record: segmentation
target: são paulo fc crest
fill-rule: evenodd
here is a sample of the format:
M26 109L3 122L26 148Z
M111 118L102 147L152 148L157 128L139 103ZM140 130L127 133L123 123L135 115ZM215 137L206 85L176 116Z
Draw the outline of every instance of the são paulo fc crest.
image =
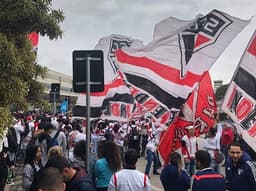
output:
M193 54L202 49L215 43L218 38L225 29L225 28L231 24L232 24L232 21L223 14L222 13L215 10L203 17L199 18L193 23L191 27L179 33L179 46L181 53L181 78L185 76L187 71L187 66Z

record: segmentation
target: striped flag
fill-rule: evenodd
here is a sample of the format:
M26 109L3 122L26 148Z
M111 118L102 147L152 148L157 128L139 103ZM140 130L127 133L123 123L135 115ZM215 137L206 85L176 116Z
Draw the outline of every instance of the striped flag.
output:
M166 131L163 135L160 142L159 147L159 152L162 159L168 164L168 157L171 152L176 150L180 148L181 146L180 142L181 138L185 135L185 128L191 125L195 126L195 130L196 136L206 133L215 123L215 119L214 115L217 111L217 107L214 93L209 73L207 72L203 77L203 78L198 85L191 94L186 102L183 106L180 114L174 122Z
M119 62L121 69L125 74L129 83L143 90L158 100L168 108L175 108L179 109L185 102L188 97L202 77L210 68L223 51L237 34L247 25L248 21L243 21L219 11L213 10L208 14L193 21L189 22L186 26L182 25L176 28L181 30L174 30L174 32L158 38L142 48L138 48L130 47L115 51Z
M128 87L126 82L125 77L119 70L119 66L117 62L116 63L115 51L124 47L128 47L132 46L139 47L143 45L142 41L125 36L114 34L100 39L98 44L95 47L96 50L102 50L104 53L104 81L105 85L104 92L92 93L90 98L91 102L91 118L99 118L113 120L126 121L131 118L131 114L134 109L135 100L134 99L130 92L130 88ZM86 117L86 94L79 94L76 105L73 109L74 116Z
M238 125L238 129L241 134L243 138L251 147L256 152L256 144L255 140L256 134L256 100L256 66L256 30L251 38L250 42L249 42L247 47L242 56L239 64L234 75L225 95L224 100L222 106L222 110L234 120Z

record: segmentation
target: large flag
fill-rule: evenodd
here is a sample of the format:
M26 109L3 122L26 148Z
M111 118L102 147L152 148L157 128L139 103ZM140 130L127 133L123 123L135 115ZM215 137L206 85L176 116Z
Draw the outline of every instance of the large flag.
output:
M133 46L138 47L143 46L142 41L125 36L115 34L100 39L98 44L95 46L95 50L102 50L104 53L104 79L105 87L103 92L95 93L91 93L90 99L91 101L91 118L100 118L113 120L126 121L131 118L131 112L133 111L135 102L133 97L130 92L130 90L126 83L124 75L119 71L119 67L116 61L115 55L115 51L124 47L128 47ZM73 110L74 116L85 117L86 115L86 94L84 93L79 95L77 101L76 105Z
M230 116L238 125L238 129L241 134L243 138L251 147L256 152L256 141L255 143L256 133L256 88L256 31L255 31L247 47L242 56L239 64L233 77L229 87L225 95L224 101L222 106L222 110Z
M180 114L173 124L169 127L163 135L160 142L159 147L159 152L163 160L167 163L168 161L168 157L171 152L176 150L180 148L180 142L181 138L185 135L185 128L190 125L195 125L196 135L198 136L207 132L215 123L215 119L214 115L217 111L217 107L214 93L210 76L208 71L203 77L198 86L194 90L186 102L183 106Z
M155 98L143 90L131 85L130 87L131 95L135 98L136 104L136 106L132 113L132 114L131 118L135 119L140 117L144 115L149 115L154 118L153 119L153 120L158 122L163 128L167 128L170 124L172 124L179 112L179 110L174 108L170 109L169 109Z
M237 34L247 25L248 21L243 21L219 11L214 10L205 16L200 18L197 18L195 22L189 22L184 29L183 25L175 27L182 30L174 30L176 34L169 34L165 36L157 38L147 45L142 48L138 48L130 47L115 51L119 62L121 70L124 72L129 83L138 88L143 90L170 109L175 108L179 110L202 77L210 68L223 51Z
M90 110L91 114L91 118L98 118L100 117L106 119L124 121L122 120L126 120L131 117L130 116L133 109L134 99L131 95L129 89L124 81L121 77L119 77L115 79L109 84L105 84L104 91L102 92L97 92L91 93L90 99L91 103L91 108ZM74 116L85 117L86 117L86 95L87 94L83 93L78 96L78 98L76 104L73 111L74 112Z
M172 35L176 34L181 31L186 29L186 28L190 23L195 22L195 19L191 20L182 20L172 17L170 17L161 21L155 25L154 30L153 38L154 40L159 39L163 37ZM204 16L200 14L196 17L198 18Z

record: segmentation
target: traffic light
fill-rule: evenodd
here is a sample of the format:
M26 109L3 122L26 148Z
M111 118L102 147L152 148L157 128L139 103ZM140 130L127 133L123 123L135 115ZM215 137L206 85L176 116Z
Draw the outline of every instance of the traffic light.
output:
M60 95L60 83L52 83L51 85L50 98L50 102L52 102L59 101Z
M51 92L60 92L60 83L52 83L51 86Z

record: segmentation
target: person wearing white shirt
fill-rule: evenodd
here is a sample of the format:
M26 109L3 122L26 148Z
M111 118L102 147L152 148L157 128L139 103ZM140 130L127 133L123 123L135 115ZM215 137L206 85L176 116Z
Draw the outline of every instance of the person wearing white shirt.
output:
M24 131L25 130L23 125L22 124L21 120L20 120L16 121L16 123L14 124L14 128L16 132L17 139L17 143L20 147L21 141L21 135Z
M68 158L71 161L73 161L74 157L73 152L75 144L82 140L86 140L86 136L85 134L80 132L81 128L81 125L78 123L77 123L73 126L73 130L69 133L68 138L69 145Z
M110 180L109 186L108 187L108 191L150 191L151 187L149 177L145 174L137 170L136 169L136 165L138 158L138 154L136 150L134 149L128 149L125 154L125 165L124 169L121 170L116 173L113 174Z
M197 143L197 139L195 135L195 127L191 125L186 127L187 133L187 134L182 137L182 145L184 149L183 155L185 164L185 168L190 176L191 176L194 174L195 170L195 154L198 149Z
M215 161L215 154L216 150L220 150L220 139L222 131L222 129L221 124L217 124L216 127L213 127L209 129L206 139L203 142L203 149L209 152L209 153L211 157L211 167L217 172L219 172L219 163L218 165Z

